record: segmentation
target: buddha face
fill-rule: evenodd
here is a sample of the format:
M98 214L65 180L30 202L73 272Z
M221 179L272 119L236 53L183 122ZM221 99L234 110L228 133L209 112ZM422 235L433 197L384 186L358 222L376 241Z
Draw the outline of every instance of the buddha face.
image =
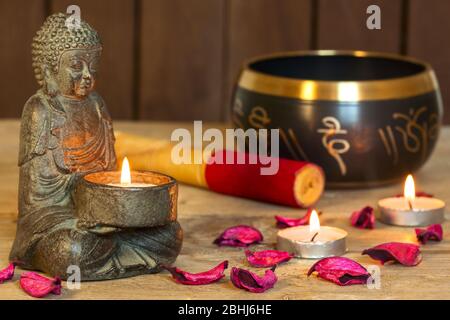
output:
M95 83L96 75L101 52L101 48L97 48L93 49L77 49L64 51L61 55L58 70L54 77L59 93L64 96L75 99L82 99L89 95L93 91Z

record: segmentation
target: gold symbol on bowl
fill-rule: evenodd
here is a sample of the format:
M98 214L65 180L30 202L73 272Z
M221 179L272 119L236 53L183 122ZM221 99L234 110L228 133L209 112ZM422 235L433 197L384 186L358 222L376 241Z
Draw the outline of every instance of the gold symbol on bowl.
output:
M331 139L336 135L347 134L347 129L342 129L339 120L331 116L327 116L322 119L322 123L326 128L322 128L317 130L318 133L323 133L322 139L322 143L325 148L330 155L335 159L338 164L341 173L344 177L347 172L347 167L341 155L349 151L350 147L350 143L344 139ZM338 148L339 144L341 146Z

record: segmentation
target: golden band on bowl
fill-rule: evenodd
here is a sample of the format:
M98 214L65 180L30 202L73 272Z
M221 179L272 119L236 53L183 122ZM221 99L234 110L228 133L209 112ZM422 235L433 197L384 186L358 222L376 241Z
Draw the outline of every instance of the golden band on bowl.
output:
M328 81L318 80L296 79L265 74L251 69L249 65L260 60L279 56L274 55L255 58L245 64L238 83L239 87L255 92L277 96L288 97L304 100L323 100L346 101L379 100L411 97L434 91L438 88L438 84L435 74L428 64L414 59L393 54L381 53L374 53L359 51L340 51L321 50L317 51L295 52L283 54L287 56L310 55L326 56L343 55L358 57L384 58L395 59L423 66L423 71L415 75L390 79L371 80L363 81Z

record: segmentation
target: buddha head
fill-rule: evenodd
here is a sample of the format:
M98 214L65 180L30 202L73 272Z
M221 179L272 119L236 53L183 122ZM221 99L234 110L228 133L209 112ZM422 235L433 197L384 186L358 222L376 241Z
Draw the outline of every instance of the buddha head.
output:
M100 39L96 31L85 21L81 21L79 27L67 28L66 21L69 15L58 13L48 17L41 28L33 39L32 50L33 66L36 78L39 84L43 89L45 93L51 96L61 95L73 99L84 99L94 88L97 70L102 48Z

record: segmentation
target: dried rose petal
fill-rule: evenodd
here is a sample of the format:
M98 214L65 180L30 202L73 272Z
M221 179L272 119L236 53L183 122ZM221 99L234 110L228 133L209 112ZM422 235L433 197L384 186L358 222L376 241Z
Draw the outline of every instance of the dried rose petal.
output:
M238 288L246 290L255 293L261 293L273 287L277 280L277 278L274 272L275 268L270 269L265 271L265 276L261 277L254 273L244 269L233 267L230 275L232 283Z
M228 268L228 261L224 261L212 269L204 272L194 274L186 272L176 267L172 267L162 266L171 273L176 282L186 285L203 285L213 283L218 281L224 277L224 270Z
M341 286L351 285L356 284L366 284L368 279L370 275L366 269L361 265L355 261L348 258L342 257L327 257L329 258L324 258L316 262L309 270L307 275L310 276L314 271L318 272L318 276L322 278L335 283Z
M238 225L240 226L231 227L227 229L216 239L215 239L213 243L219 246L248 247L247 246L261 242L263 240L263 236L259 230L250 226L242 225Z
M4 282L13 278L15 269L15 263L10 263L7 267L2 270L0 270L0 284Z
M40 298L45 296L51 293L57 295L61 295L61 280L57 277L53 279L42 276L34 272L25 272L21 274L20 285L24 291L33 297Z
M351 216L351 225L362 229L373 229L375 225L375 219L374 210L371 206L367 206L358 211L353 212Z
M417 191L415 196L418 197L426 197L430 198L435 197L431 194L429 194L425 192L421 191ZM404 197L404 194L398 194L396 195L394 196L396 197Z
M441 241L443 238L443 230L441 225L439 224L433 224L426 228L427 229L422 229L416 228L415 231L417 238L422 244L427 244L425 243L429 240L437 241Z
M256 267L272 267L278 264L288 261L294 257L294 255L287 252L275 250L265 250L256 252L252 252L248 250L245 251L247 260L251 266Z
M299 218L292 218L276 215L275 218L277 222L277 227L280 228L295 227L293 226L307 225L309 222L310 217L313 210L313 209L309 208L303 217ZM322 214L322 212L318 212L318 216Z
M389 242L367 249L362 252L363 255L368 254L372 258L376 260L380 260L382 264L386 263L388 261L396 261L406 266L415 266L420 263L422 258L419 246L414 244L394 242Z

